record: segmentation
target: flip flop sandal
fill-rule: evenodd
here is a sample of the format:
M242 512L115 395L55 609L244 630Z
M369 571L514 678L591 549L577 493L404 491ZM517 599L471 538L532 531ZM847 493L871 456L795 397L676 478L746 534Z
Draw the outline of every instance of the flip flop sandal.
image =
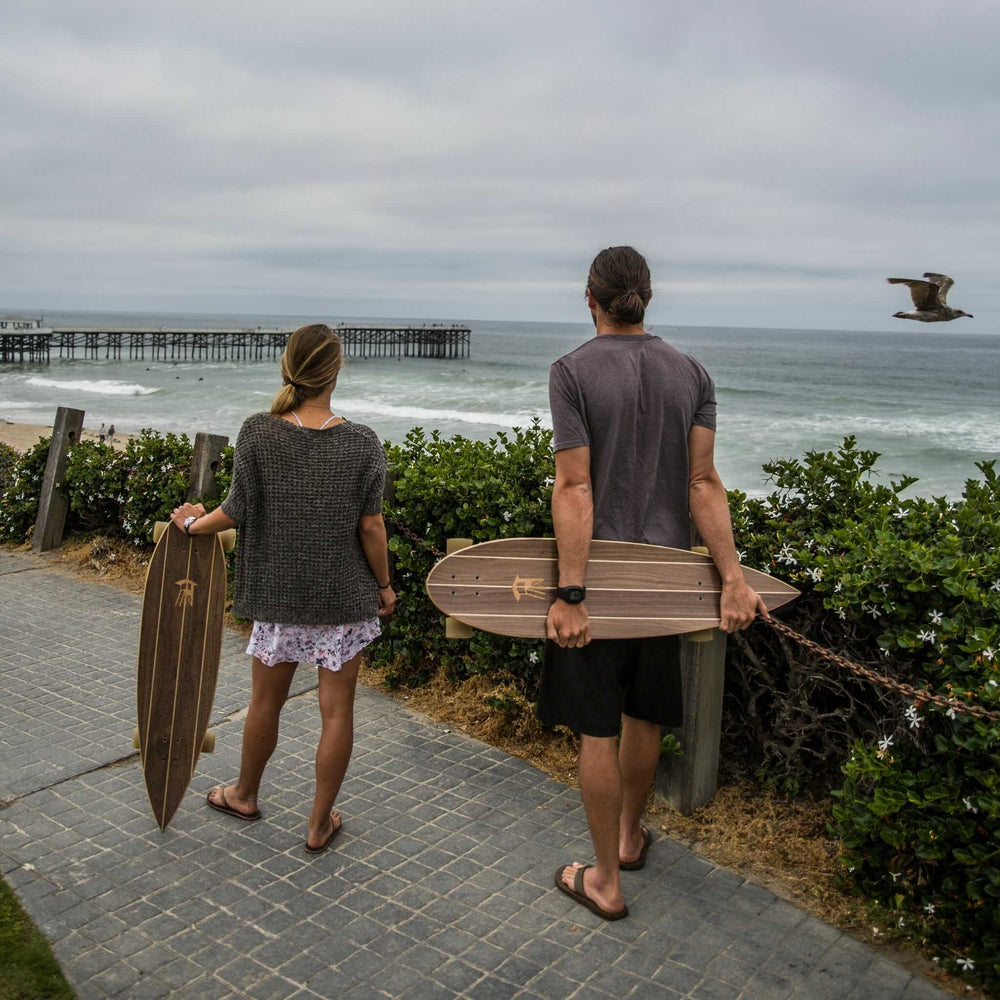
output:
M245 821L252 821L260 819L262 814L259 808L252 813L247 813L237 809L228 804L225 797L225 786L217 786L220 802L214 802L211 797L212 793L217 790L214 787L208 794L206 798L207 804L212 808L216 810L236 817Z
M601 918L610 921L622 919L628 915L628 909L626 905L617 911L606 910L585 894L583 881L585 871L593 867L592 865L585 865L576 870L573 889L571 889L563 882L562 875L566 866L559 867L555 874L555 885L563 893Z
M619 866L620 870L634 871L642 869L645 865L647 852L652 841L650 831L645 827L641 827L642 841L642 846L639 854L637 858L631 861L619 861Z
M305 843L305 849L307 853L314 854L320 854L326 851L341 829L343 824L342 820L339 822L335 823L333 830L329 836L322 845L315 847L310 846L307 839Z

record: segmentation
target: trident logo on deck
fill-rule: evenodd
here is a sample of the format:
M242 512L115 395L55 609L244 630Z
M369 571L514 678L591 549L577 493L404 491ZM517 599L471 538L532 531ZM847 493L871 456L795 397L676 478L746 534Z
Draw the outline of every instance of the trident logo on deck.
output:
M177 595L175 606L192 607L194 602L194 591L197 585L196 582L189 579L183 579L174 582L179 589Z
M529 597L544 600L545 596L543 581L541 578L522 578L516 574L512 586L512 590L515 600L519 602L522 597Z

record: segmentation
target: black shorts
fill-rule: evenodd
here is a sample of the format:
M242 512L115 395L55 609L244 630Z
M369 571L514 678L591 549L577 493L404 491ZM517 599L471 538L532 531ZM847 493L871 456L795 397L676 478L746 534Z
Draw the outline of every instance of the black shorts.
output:
M664 636L641 639L615 639L595 640L580 648L561 647L550 640L546 644L540 682L537 710L539 720L548 725L564 725L584 735L599 737L618 736L622 714L672 728L680 727L683 718L679 636Z

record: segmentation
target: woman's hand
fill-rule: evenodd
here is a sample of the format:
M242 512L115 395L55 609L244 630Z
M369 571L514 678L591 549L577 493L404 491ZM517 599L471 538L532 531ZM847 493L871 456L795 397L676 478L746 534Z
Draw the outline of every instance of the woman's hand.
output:
M395 611L396 595L392 587L390 586L386 588L380 588L378 592L379 602L378 617L387 617Z
M174 509L171 515L171 520L176 527L183 530L185 519L190 516L199 517L206 515L206 510L202 504L195 504L185 503Z

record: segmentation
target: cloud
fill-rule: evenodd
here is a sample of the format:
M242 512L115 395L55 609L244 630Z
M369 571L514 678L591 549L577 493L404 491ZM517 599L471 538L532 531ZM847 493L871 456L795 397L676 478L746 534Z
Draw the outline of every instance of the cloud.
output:
M512 2L501 7L449 2L332 5L294 0L278 6L213 2L156 5L50 0L12 10L0 48L3 201L0 222L18 251L0 275L0 304L240 309L251 299L278 312L306 303L378 313L572 319L580 308L579 285L595 250L623 241L647 251L677 323L879 327L898 305L881 281L890 272L943 269L957 276L956 291L985 312L996 297L992 273L998 74L992 48L1000 13L972 0L937 9L849 1L830 9L787 2L702 4Z

